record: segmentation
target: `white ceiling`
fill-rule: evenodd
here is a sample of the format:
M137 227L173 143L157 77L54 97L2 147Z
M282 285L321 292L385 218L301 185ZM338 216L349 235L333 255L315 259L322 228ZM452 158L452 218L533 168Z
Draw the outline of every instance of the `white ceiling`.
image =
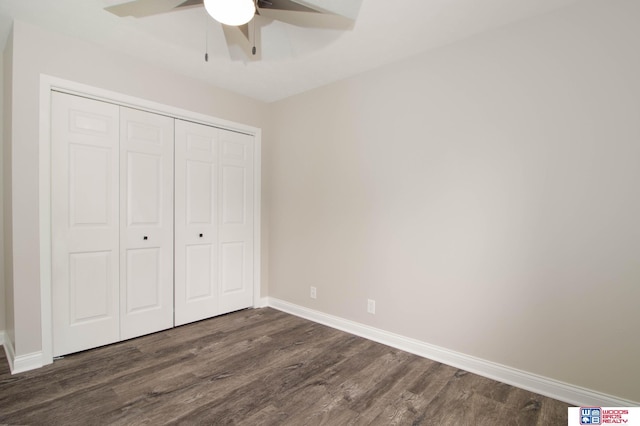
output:
M171 70L253 98L269 102L284 98L475 34L550 11L582 0L363 0L354 29L349 31L301 28L275 21L263 29L261 36L263 57L261 61L247 62L230 60L221 26L206 16L202 6L140 19L131 17L121 18L103 10L106 6L124 2L124 0L0 0L0 41L3 46L13 18L39 26L52 31L87 40L108 48L126 53ZM204 61L205 43L208 39L209 62Z

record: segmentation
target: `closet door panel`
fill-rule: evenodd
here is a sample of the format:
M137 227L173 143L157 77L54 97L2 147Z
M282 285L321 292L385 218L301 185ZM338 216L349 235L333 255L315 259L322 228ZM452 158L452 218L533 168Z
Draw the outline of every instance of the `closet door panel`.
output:
M221 312L225 313L252 306L253 302L253 181L254 166L253 164L254 140L253 136L247 135L226 130L220 130L221 168L221 180L220 189L221 193L220 248L221 253L219 274L220 280L219 291Z
M218 287L218 234L217 230L218 182L218 143L219 129L194 123L176 120L175 181L175 322L179 325L211 317L219 314Z
M133 313L146 310L157 310L162 308L161 303L162 300L161 295L162 291L161 284L161 250L157 248L145 248L141 249L131 249L127 250L127 268L126 275L128 284L126 289L127 313Z
M162 220L163 172L163 153L151 154L136 152L128 152L126 157L128 183L126 191L127 195L127 227L146 226L157 227L162 226Z
M112 343L119 339L119 309L118 290L119 270L118 255L119 249L118 226L118 167L119 111L117 106L76 96L53 92L52 97L52 179L51 183L52 205L52 271L53 355L58 356Z
M122 247L120 254L120 298L121 308L120 325L121 339L126 339L173 327L173 132L173 118L122 107L120 126L120 203L121 225L120 234Z

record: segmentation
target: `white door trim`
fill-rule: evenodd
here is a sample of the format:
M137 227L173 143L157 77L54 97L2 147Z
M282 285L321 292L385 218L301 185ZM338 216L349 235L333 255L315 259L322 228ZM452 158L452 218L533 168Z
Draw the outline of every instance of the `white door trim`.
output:
M143 110L176 118L247 134L254 136L255 145L254 160L254 263L254 288L253 303L254 307L263 306L260 290L261 215L261 129L254 127L174 107L91 86L47 75L41 73L40 80L39 136L39 211L41 316L42 348L42 365L53 363L52 338L51 248L51 145L51 91L58 91Z

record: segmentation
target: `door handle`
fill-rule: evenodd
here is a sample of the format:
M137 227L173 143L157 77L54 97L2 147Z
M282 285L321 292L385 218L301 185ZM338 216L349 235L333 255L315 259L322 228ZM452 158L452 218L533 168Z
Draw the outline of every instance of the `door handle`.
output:
M200 233L199 236L201 239L203 237L203 233Z

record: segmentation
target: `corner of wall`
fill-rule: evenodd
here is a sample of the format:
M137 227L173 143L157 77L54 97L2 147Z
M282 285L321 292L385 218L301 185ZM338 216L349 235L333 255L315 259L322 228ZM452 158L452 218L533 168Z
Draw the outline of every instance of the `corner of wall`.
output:
M11 374L16 374L39 368L43 366L43 361L42 352L37 352L20 356L15 356L15 350L11 341L10 340L6 340L3 345L7 359L10 368Z
M0 144L0 265L4 265L4 232L2 224L4 223L3 216L4 195L3 184L3 150L3 144ZM4 273L0 273L0 344L2 344L4 340L5 318L5 294ZM3 135L4 91L4 62L3 55L0 55L0 135Z
M13 278L12 255L12 217L11 210L12 206L11 197L12 193L11 180L12 109L13 57L13 28L6 42L2 55L2 98L2 127L0 135L2 135L1 182L2 193L1 216L0 226L1 232L2 255L0 259L4 270L0 279L0 290L2 294L0 298L0 314L2 318L0 322L0 329L4 331L3 336L5 351L7 347L7 343L11 344L14 338L13 327Z

